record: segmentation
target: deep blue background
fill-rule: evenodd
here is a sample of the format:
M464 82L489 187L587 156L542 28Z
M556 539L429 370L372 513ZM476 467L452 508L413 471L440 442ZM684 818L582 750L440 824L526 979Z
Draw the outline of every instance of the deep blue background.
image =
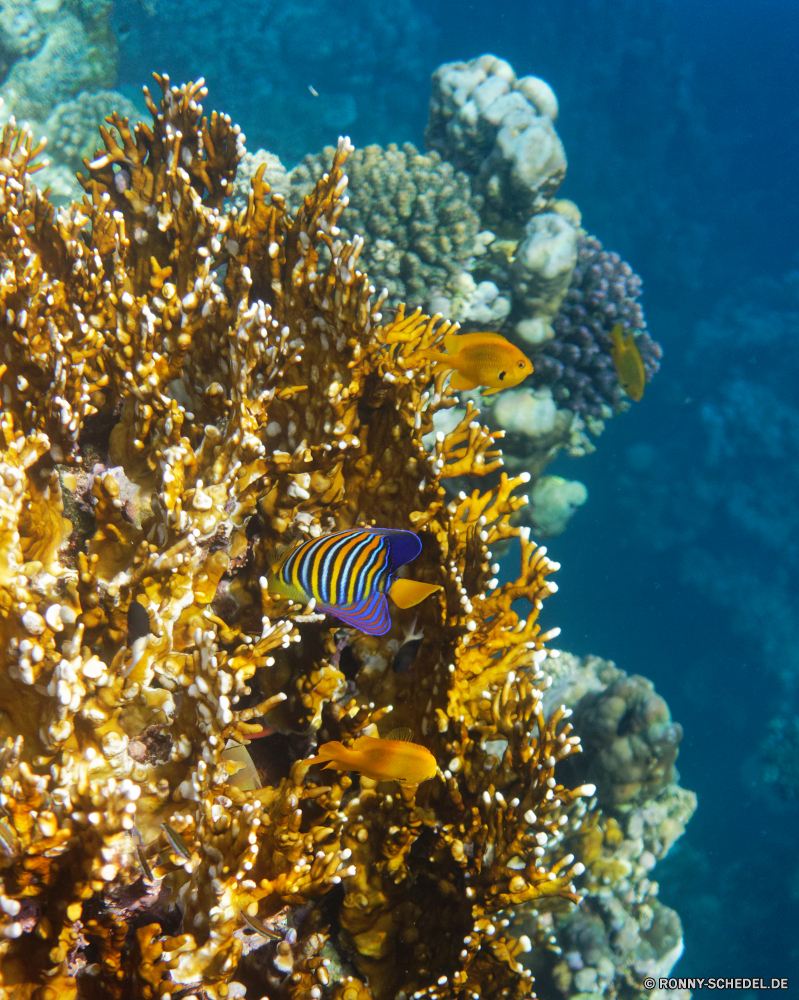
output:
M422 146L430 74L438 64L491 51L511 62L519 76L531 73L547 78L560 99L558 128L570 159L562 194L578 202L587 228L624 256L644 278L649 328L666 349L662 370L633 411L611 422L594 455L575 463L561 458L552 470L586 482L590 500L549 550L562 564L558 595L548 602L543 620L563 627L562 646L576 653L597 653L652 679L685 731L679 762L683 784L699 793L699 808L686 836L656 872L664 901L677 908L685 924L686 952L676 971L683 976L792 976L799 989L798 814L774 804L744 775L770 714L792 695L765 666L763 645L734 619L747 613L715 605L701 589L683 583L685 552L640 535L649 515L642 499L635 532L628 498L620 495L630 447L643 443L670 450L667 476L675 485L702 469L700 408L716 394L729 369L723 337L714 350L694 351L697 323L714 315L719 301L759 275L778 276L797 266L799 150L799 5L789 0L713 0L504 0L503 4L405 0L389 5L353 0L329 18L324 3L190 4L185 0L159 0L159 17L148 20L133 0L118 0L116 14L121 40L121 85L140 87L145 67L167 69L177 79L204 74L212 90L208 104L230 111L248 135L250 149L266 143L288 163L336 138L339 121L357 144L411 140ZM747 377L759 379L791 401L799 346L789 339L768 355L753 355ZM737 538L734 524L711 521L702 535L704 547L750 561L765 580L780 557ZM316 105L307 93L311 82L328 103ZM727 467L725 475L745 479L750 469ZM775 367L791 374L775 379Z

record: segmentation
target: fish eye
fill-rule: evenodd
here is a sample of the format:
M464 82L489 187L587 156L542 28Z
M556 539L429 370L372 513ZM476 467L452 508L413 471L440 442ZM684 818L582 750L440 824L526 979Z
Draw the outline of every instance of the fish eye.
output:
M523 361L519 361L521 362L518 362L518 367L523 369L525 367L525 363Z

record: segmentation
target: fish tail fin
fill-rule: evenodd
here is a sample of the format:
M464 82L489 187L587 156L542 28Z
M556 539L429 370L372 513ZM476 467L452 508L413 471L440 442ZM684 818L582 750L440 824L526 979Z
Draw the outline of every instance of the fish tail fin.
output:
M415 606L431 594L441 589L441 585L434 585L402 578L394 581L389 590L389 595L396 606L403 609Z
M345 746L339 741L331 741L317 748L316 757L311 759L315 762L327 761L326 768L335 768L343 763L346 759L349 752Z
M427 349L416 352L414 359L431 361L435 362L434 374L438 374L441 371L452 369L451 360L448 355L432 349Z

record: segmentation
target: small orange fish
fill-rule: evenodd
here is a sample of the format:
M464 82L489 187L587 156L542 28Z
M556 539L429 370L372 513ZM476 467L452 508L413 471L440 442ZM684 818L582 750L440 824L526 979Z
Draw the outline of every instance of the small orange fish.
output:
M610 352L619 381L629 397L635 401L640 401L644 394L646 375L641 354L631 330L625 334L621 323L616 323L611 332L611 337L613 344Z
M310 759L314 762L327 761L325 768L347 771L353 770L375 780L395 780L403 784L418 784L435 776L437 767L435 758L427 748L412 741L412 731L405 729L398 729L391 732L388 738L377 738L362 736L356 739L352 748L347 748L339 741L331 741L318 748L316 757Z
M482 395L490 395L503 389L516 386L533 371L533 364L520 350L499 334L487 332L477 332L462 335L450 334L444 337L445 354L434 350L421 351L418 356L436 362L435 372L452 369L450 384L453 389L464 390L481 386L488 387Z

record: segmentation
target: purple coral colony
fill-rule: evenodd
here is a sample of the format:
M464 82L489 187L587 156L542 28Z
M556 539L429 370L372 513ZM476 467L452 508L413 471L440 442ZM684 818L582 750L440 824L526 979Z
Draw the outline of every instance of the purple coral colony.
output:
M577 261L570 286L559 310L552 322L554 337L535 355L535 369L532 380L536 386L549 385L556 403L582 415L600 419L609 415L607 411L619 412L624 396L610 353L612 328L620 321L625 330L633 331L649 383L659 368L663 348L649 336L639 299L642 286L641 279L617 253L605 251L597 238L582 234L578 239Z

